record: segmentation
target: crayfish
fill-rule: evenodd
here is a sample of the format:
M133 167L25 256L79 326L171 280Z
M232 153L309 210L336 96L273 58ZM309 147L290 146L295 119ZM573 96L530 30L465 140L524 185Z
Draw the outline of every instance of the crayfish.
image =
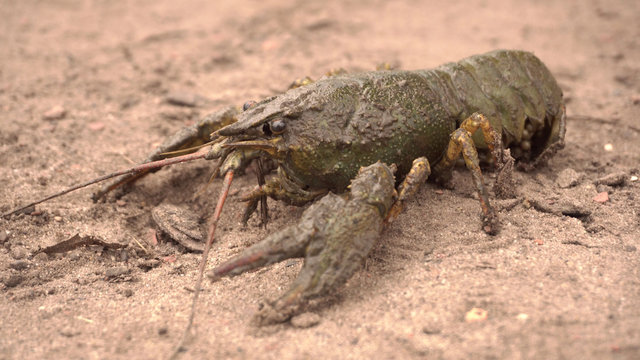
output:
M492 164L500 171L511 159L503 149L508 148L520 168L529 169L546 160L564 146L565 112L561 90L545 65L530 52L502 50L471 57L430 70L408 71L390 70L329 76L314 82L306 81L282 94L240 108L230 107L209 115L191 127L184 129L166 142L147 159L147 164L129 171L94 194L94 200L123 185L129 185L138 178L164 164L198 158L217 159L216 174L225 175L225 184L212 222L204 258L213 239L213 233L234 173L243 169L254 159L271 161L277 168L276 173L242 198L247 204L243 218L245 222L267 197L295 205L304 205L320 199L305 211L299 223L270 236L212 271L210 276L215 279L225 275L232 275L290 257L306 257L303 269L291 290L270 305L277 315L268 316L267 322L285 320L308 298L322 295L347 280L369 252L383 227L400 212L402 201L428 176L430 168L436 180L444 184L450 180L452 169L461 155L472 175L482 210L482 230L493 235L499 230L498 218L490 203L480 166L482 161ZM166 154L207 143L211 146L209 152L172 158Z

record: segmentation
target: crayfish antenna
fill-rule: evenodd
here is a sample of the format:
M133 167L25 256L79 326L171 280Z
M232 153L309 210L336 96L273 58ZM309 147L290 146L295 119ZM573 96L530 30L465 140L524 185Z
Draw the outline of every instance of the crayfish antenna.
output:
M141 164L134 167L119 171L99 177L83 183L78 184L46 197L15 209L2 214L1 217L8 217L24 210L28 208L47 201L61 196L71 192L109 179L118 176L128 174L143 173L152 169L160 168L169 165L186 162L206 157L206 153L195 153L152 162Z
M226 158L226 156L220 158L210 175L209 179L205 185L201 187L201 189L193 195L192 199L196 199L197 198L201 195L205 193L208 188L219 175L220 173L220 169L223 163Z
M266 229L266 226L268 221L268 217L267 196L263 194L260 198L261 219L261 223ZM264 186L266 182L264 172L265 174L263 163L263 159L258 157L257 166L257 172L258 184L260 187Z
M209 252L215 237L215 231L233 179L234 171L229 169L226 173L216 207L211 221L205 246L200 263L194 293L190 314L187 326L180 341L168 359L173 359L177 358L178 354L186 350L184 346L192 327L195 316L197 302L201 289L201 285Z

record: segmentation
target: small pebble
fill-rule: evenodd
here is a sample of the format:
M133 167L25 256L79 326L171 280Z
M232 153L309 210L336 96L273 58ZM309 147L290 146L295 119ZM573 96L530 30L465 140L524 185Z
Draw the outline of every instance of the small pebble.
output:
M30 263L26 260L17 260L15 261L14 261L9 264L10 268L17 270L23 270L28 268Z
M86 285L95 281L94 279L85 278L83 277L79 277L74 280L77 284L82 285Z
M608 143L604 145L604 150L609 152L612 151L613 151L613 145L609 143Z
M87 126L91 131L99 131L104 129L105 127L105 123L100 121L92 121L94 122L90 122Z
M534 241L537 245L542 246L540 245L544 245L544 241L541 239L535 239Z
M104 273L105 277L110 278L114 278L129 273L129 269L125 266L118 266L107 269Z
M144 270L149 270L157 267L161 264L160 260L156 259L150 259L146 260L143 260L138 263L138 267Z
M60 330L60 334L66 337L72 337L80 334L81 333L77 328L69 326L67 326Z
M5 231L0 231L0 244L2 244L8 240L9 236L9 234Z
M45 252L41 252L37 254L33 257L33 261L34 260L38 262L44 262L49 260L49 258L48 254L44 253Z
M297 328L309 328L314 326L320 323L320 316L314 313L307 312L296 316L291 319L291 325Z
M488 317L488 313L486 310L479 308L473 308L468 312L466 313L465 317L465 321L469 323L476 322L480 322L485 321Z
M436 322L430 322L422 326L422 332L429 335L438 334L442 332L442 328L440 324Z
M633 175L633 176L630 177L630 181L633 182L638 181L638 176Z
M164 327L162 327L158 329L158 334L162 336L168 334L168 328Z
M605 203L610 200L607 192L599 192L593 199L593 201L600 203Z
M135 98L131 97L127 97L125 100L120 103L120 108L121 110L125 110L130 108L140 103L140 99Z
M605 192L610 193L614 192L613 191L613 189L611 186L600 184L599 183L596 187L596 191L599 193Z
M516 316L516 319L523 322L527 320L529 318L528 314L524 313L521 313Z
M9 288L14 287L20 284L24 279L21 275L17 274L12 274L7 278L3 280L4 285Z
M166 100L168 103L179 106L194 107L197 105L198 97L196 94L186 92L176 91L167 95Z
M181 109L183 108L177 109L171 108L173 109L165 110L161 111L159 114L162 119L171 120L183 121L187 119L190 119L191 115L192 114L188 111Z
M124 200L120 199L116 201L116 204L121 207L122 207L126 206L127 202Z
M131 289L128 288L123 291L123 295L126 297L130 297L133 296L134 293L132 289Z
M60 216L54 216L54 221L58 222L62 222L62 217Z
M13 246L10 251L11 257L17 260L23 259L28 256L28 252L24 247L20 246Z
M617 172L619 173L615 173L607 175L596 180L595 183L597 185L601 185L599 184L610 186L619 186L624 185L625 181L626 181L627 175L623 172Z
M57 106L54 106L48 110L43 114L43 119L48 120L55 120L63 118L66 114L66 110L60 105L55 105Z
M571 168L568 168L561 171L558 175L556 180L556 184L561 188L568 188L576 185L580 182L581 175Z
M555 208L560 211L560 213L566 216L570 216L580 218L585 217L591 215L591 211L589 207L585 204L575 199L567 197L560 200Z

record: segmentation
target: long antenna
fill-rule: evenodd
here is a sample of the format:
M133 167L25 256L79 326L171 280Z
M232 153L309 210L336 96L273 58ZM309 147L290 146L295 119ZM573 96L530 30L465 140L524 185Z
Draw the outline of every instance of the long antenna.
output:
M225 176L216 207L209 226L208 236L199 266L198 275L195 286L194 295L192 301L189 319L187 326L184 331L182 338L169 357L169 360L177 359L180 353L186 350L185 345L187 341L194 322L198 298L201 291L203 277L206 266L208 255L215 237L215 231L233 179L234 171L232 170L228 170Z
M2 214L2 217L7 217L33 206L82 188L120 175L141 172L165 166L194 160L206 157L206 153L197 153L174 157L157 161L141 164L134 167L108 174L94 179L68 188L57 193L51 195L18 208Z

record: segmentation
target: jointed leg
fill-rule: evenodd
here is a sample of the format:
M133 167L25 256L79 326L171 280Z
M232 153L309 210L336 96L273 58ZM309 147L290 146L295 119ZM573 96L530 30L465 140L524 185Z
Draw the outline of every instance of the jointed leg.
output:
M488 119L483 115L479 113L474 113L462 122L460 128L468 131L472 135L479 129L481 130L486 144L489 148L494 165L500 166L502 159L502 155L501 151L502 146L500 136L492 127Z
M501 152L499 138L485 117L476 113L471 116L462 123L460 128L456 129L451 136L451 141L443 159L435 167L436 173L446 176L451 173L451 169L462 152L466 166L471 172L478 196L480 201L483 214L483 227L484 231L490 234L496 234L499 226L497 215L489 203L488 194L484 183L477 153L473 140L471 136L478 128L482 129L484 136L495 159L499 160L499 156L496 151Z
M281 200L293 205L302 205L306 204L322 195L326 194L327 190L311 191L305 190L287 177L279 167L277 176L272 178L263 185L257 187L252 191L240 199L247 202L241 223L245 224L256 209L259 201L266 196L277 200Z
M401 184L398 186L398 195L396 200L389 211L385 220L386 225L393 222L403 209L405 200L414 195L422 184L424 184L431 173L430 165L426 157L421 157L413 161L412 167Z

